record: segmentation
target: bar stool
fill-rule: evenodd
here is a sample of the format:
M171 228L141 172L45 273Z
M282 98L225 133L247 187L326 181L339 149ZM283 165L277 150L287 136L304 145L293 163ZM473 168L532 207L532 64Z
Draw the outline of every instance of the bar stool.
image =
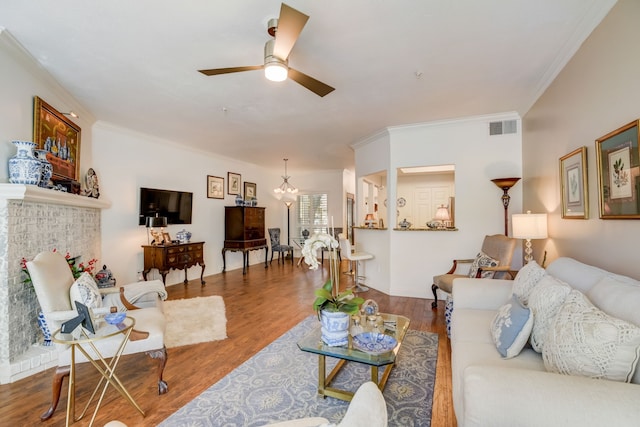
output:
M358 262L364 260L368 260L373 258L372 254L366 252L362 252L352 251L351 243L343 234L339 234L339 239L340 249L341 255L352 263L355 262L354 273L354 290L358 292L365 292L369 290L369 288L360 284L360 281L366 277L358 275Z

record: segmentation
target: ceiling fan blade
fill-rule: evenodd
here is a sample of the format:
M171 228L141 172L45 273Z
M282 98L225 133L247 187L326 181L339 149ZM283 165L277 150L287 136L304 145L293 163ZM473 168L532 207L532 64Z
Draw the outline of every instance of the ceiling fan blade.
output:
M298 11L283 3L282 2L275 39L275 43L273 52L274 56L283 60L287 59L308 19L308 16Z
M306 88L317 94L318 96L323 97L328 94L335 90L334 88L311 77L303 73L292 68L289 69L288 77Z
M255 66L250 66L236 67L224 68L212 69L202 70L198 70L199 72L208 76L231 73L247 71L256 70L264 68L264 65L259 65Z

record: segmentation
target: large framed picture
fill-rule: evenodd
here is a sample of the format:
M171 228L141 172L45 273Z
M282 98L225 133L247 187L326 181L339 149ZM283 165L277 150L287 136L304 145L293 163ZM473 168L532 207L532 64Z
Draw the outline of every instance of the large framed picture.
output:
M224 199L224 178L208 175L207 178L207 197L217 199Z
M639 138L638 129L640 120L636 120L623 126L596 140L596 149L599 191L599 210L601 219L640 219L640 177Z
M33 130L34 140L38 147L47 151L47 160L51 163L53 170L52 178L79 181L80 165L81 128L40 98L36 96L34 100L34 126Z
M588 219L588 191L587 168L587 147L581 147L560 158L560 172L561 188L562 210L562 218L571 219Z
M237 195L241 194L241 175L233 172L228 172L228 180L227 184L228 186L227 190L227 194L232 195Z
M244 199L246 200L250 200L256 197L257 197L257 185L254 183L244 181Z

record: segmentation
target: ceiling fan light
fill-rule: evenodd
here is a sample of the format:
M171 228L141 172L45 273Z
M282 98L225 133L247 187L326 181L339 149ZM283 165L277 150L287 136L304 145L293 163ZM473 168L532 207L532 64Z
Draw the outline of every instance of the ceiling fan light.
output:
M288 76L288 69L285 65L278 62L274 62L272 63L266 64L264 70L266 78L271 81L280 82L286 80Z

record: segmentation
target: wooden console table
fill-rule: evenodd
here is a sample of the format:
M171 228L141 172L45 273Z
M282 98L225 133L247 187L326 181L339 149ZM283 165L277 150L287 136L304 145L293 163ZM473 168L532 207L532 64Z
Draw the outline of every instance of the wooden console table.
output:
M243 255L243 274L246 274L247 268L249 264L249 252L253 250L265 249L265 268L267 268L268 248L267 241L265 237L265 208L258 207L227 206L225 209L225 236L224 245L222 250L223 264L222 272L226 271L226 251L242 251Z
M143 245L144 251L144 262L143 277L147 281L147 273L154 268L158 269L162 277L162 281L166 286L166 276L171 269L176 269L180 270L184 269L185 273L184 284L188 284L187 273L188 268L197 264L201 265L201 274L200 278L202 286L206 283L203 278L205 267L203 252L204 242L191 242L187 243L160 245Z

